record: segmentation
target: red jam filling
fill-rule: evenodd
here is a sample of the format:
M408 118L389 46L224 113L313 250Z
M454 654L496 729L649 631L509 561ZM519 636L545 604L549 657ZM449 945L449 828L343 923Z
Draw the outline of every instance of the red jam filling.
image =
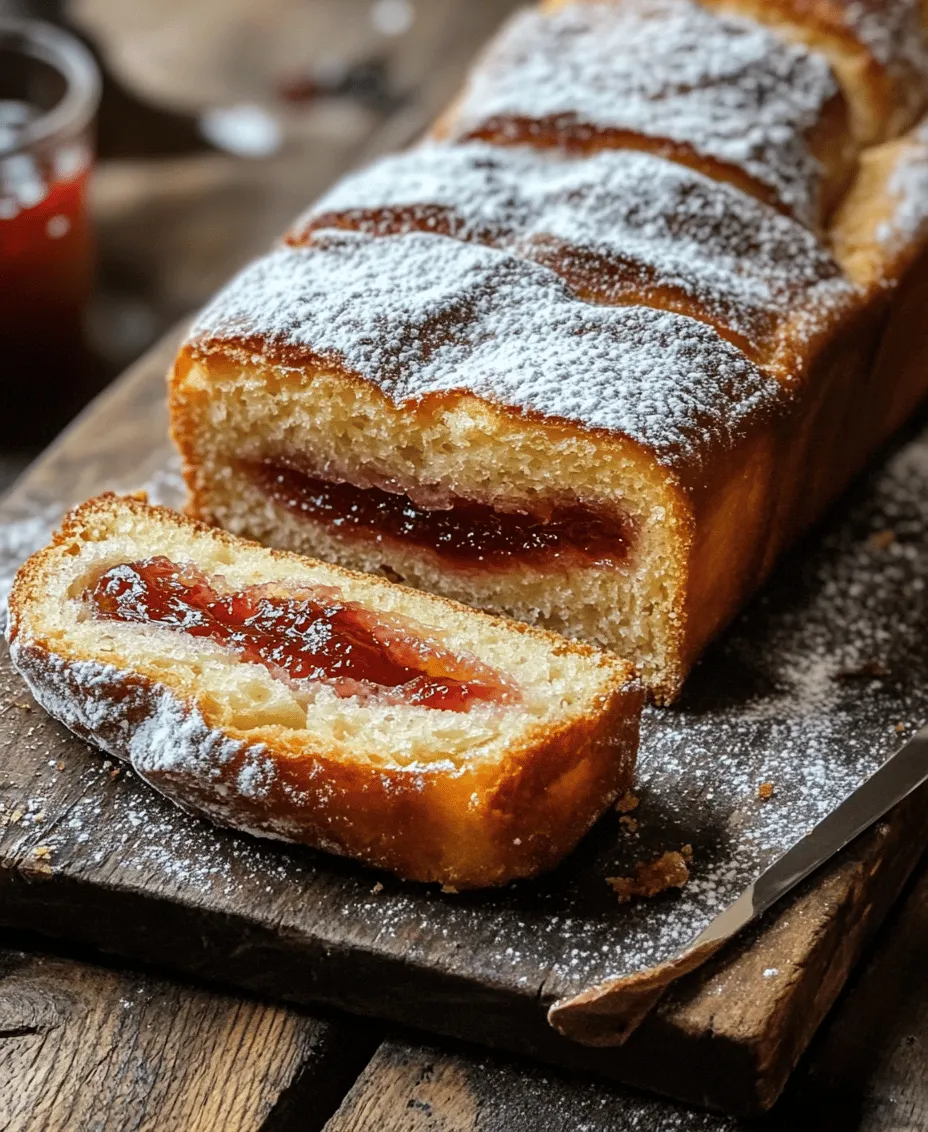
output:
M513 699L513 689L498 672L473 658L459 657L423 635L422 627L403 617L377 614L356 603L341 601L333 589L280 584L254 585L232 592L190 563L177 564L162 556L116 565L105 571L88 592L94 615L100 619L163 626L197 637L206 637L236 652L244 660L265 665L273 674L295 681L323 681L344 695L372 692L384 694L388 701L459 712L467 711L474 702L501 703Z
M429 509L413 502L408 496L376 487L359 488L347 483L331 483L277 462L267 461L250 466L256 483L272 501L301 516L318 521L342 533L388 538L429 549L458 568L478 567L503 568L521 563L545 566L556 562L601 567L615 566L625 559L632 534L628 518L579 504L553 507L546 517L502 510L463 499L451 499L447 507Z

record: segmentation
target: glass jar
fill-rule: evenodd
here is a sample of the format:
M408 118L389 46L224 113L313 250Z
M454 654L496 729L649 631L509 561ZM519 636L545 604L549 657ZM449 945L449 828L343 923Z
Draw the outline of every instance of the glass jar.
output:
M0 17L0 442L10 445L30 444L48 438L82 405L87 362L83 327L93 274L92 236L87 203L88 182L93 162L93 127L100 96L100 76L92 55L79 40L53 26L37 21Z

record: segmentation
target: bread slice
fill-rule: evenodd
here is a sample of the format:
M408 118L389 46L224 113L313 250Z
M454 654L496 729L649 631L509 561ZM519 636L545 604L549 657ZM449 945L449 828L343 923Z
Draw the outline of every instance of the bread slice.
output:
M235 828L348 855L406 878L466 888L500 884L550 868L566 854L608 805L631 785L642 693L630 666L612 655L384 581L249 543L138 499L107 495L87 502L68 515L52 542L20 568L10 597L9 638L13 662L41 704L77 734L131 764L139 775L185 809ZM355 657L372 639L392 663L427 672L441 693L450 674L476 692L455 711L409 691L420 684L370 681L339 654L330 673L306 673L285 658L303 663L333 609L350 612L355 632L349 652ZM216 608L260 626L271 653L245 655L241 635L222 640L202 634L205 614L191 615L187 605L206 591L189 589L194 582L211 585ZM183 608L160 609L138 580L154 558L173 580L180 571ZM280 609L303 615L311 599L329 616L296 626L296 636L281 635ZM250 595L273 605L238 605ZM295 647L291 655L280 649L278 639Z

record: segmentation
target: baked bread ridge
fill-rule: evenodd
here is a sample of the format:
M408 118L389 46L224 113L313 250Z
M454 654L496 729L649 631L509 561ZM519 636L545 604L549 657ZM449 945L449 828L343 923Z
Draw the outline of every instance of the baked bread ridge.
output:
M344 854L410 879L468 888L499 884L549 868L562 858L632 778L642 694L630 665L605 653L374 578L260 547L138 499L104 495L70 512L50 544L21 567L10 596L8 633L13 661L42 705L80 736L130 763L142 778L185 809L233 828ZM89 618L81 595L103 569L157 554L197 563L208 575L219 573L234 587L260 580L334 587L344 599L417 621L451 649L472 650L485 663L496 664L523 692L517 704L477 705L464 714L408 705L367 705L322 688L295 719L293 695L262 665L243 662L221 646L171 630Z
M673 311L705 321L780 381L795 381L812 337L829 323L831 312L858 298L828 248L804 226L725 182L640 150L605 149L581 159L529 146L496 146L480 141L455 145L427 143L385 158L341 180L293 223L284 240L298 247L329 227L384 236L420 230L503 248L553 269L582 299L607 305L638 304Z
M860 176L839 206L820 246L821 264L834 258L844 275L839 287L848 300L801 318L789 363L757 357L781 384L774 397L720 440L713 427L703 432L699 458L663 465L646 443L599 428L588 406L575 413L550 413L523 399L504 405L488 383L392 403L374 381L363 383L333 354L312 360L311 343L247 332L248 321L197 335L185 345L171 377L172 428L184 461L194 514L264 541L315 553L600 643L635 657L655 699L671 699L701 649L768 573L779 552L809 524L924 394L927 378L920 338L897 319L895 295L917 294L926 234L924 177L924 128L863 151ZM414 546L388 548L379 538L362 546L274 503L235 467L238 452L261 453L262 431L269 454L328 468L335 479L391 479L388 489L415 495L456 486L516 505L530 501L552 483L601 501L611 495L665 530L648 532L650 553L629 564L619 594L587 571L545 576L536 586L517 570L500 575L455 577ZM408 248L436 216L400 222L398 236L379 214L369 228L328 209L327 222L375 235L381 243ZM574 165L635 156L697 180L703 176L652 154L604 153L593 146ZM533 162L520 136L494 138L497 165ZM290 241L322 247L340 238L327 229L313 229L311 214L291 230ZM534 258L525 245L455 229L453 241L481 239L522 258ZM485 142L428 147L458 169L461 150L475 151ZM356 289L335 290L325 303L363 304ZM325 430L341 431L348 458L326 446ZM273 295L275 316L288 299L282 278ZM719 184L719 207L744 194ZM567 166L564 153L547 148L539 157ZM457 296L457 328L469 300L466 290ZM421 151L410 156L412 181L421 173ZM525 302L525 324L535 328L539 314ZM425 307L432 294L424 282L416 303ZM666 373L689 392L673 365L666 361ZM465 263L466 253L448 251L448 262ZM569 281L564 263L544 261ZM600 221L589 209L576 223ZM612 472L621 463L628 473L623 480ZM712 325L702 309L690 312ZM630 301L653 302L644 292Z
M819 230L851 179L859 147L852 133L846 100L824 55L772 33L757 21L715 12L694 0L584 0L547 11L537 8L518 9L488 46L470 74L460 97L433 127L434 137L455 142L480 138L501 145L525 143L586 154L610 147L643 149L696 168L717 180L725 180Z
M766 433L792 397L708 327L680 316L638 307L600 308L576 300L553 273L498 250L419 233L387 239L331 232L305 248L281 249L246 269L201 315L174 369L171 385L172 432L183 457L193 513L233 531L328 556L498 611L633 655L647 682L670 697L681 682L681 607L694 528L737 518L715 504L746 477L745 461L764 461ZM253 467L268 458L363 487L369 482L422 496L447 494L497 508L543 513L560 494L601 511L621 506L635 533L626 560L609 570L577 564L494 570L457 569L427 553L413 555L390 539L339 540L304 514L288 521L254 482ZM738 562L715 589L713 611L730 584L741 584ZM737 516L743 538L764 518ZM679 391L679 371L687 371L687 390Z
M708 7L757 20L827 56L849 102L856 136L866 145L893 138L911 127L925 110L928 93L928 13L922 0L699 0ZM562 4L566 0L547 0L549 8Z

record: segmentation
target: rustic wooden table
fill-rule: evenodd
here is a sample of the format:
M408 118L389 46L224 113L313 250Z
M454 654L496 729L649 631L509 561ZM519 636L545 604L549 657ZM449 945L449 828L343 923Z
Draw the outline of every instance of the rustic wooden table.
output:
M270 242L292 215L348 166L412 138L450 95L472 53L516 2L512 0L144 0L75 0L67 12L102 48L121 87L172 115L147 113L114 87L108 102L95 196L101 274L92 318L100 381L118 372L180 317L198 305L243 261ZM134 970L27 939L0 938L0 1130L301 1130L413 1132L605 1132L617 1129L729 1132L742 1124L602 1084L344 1017L321 1017L179 982L152 970ZM751 1128L914 1132L928 1126L928 865L924 862L772 1113ZM248 104L265 108L280 131L273 152L251 161L200 145L203 112ZM261 130L241 111L207 118L208 130L219 120L260 146ZM29 453L0 453L0 483L9 482ZM309 99L310 80L334 85L342 93Z

